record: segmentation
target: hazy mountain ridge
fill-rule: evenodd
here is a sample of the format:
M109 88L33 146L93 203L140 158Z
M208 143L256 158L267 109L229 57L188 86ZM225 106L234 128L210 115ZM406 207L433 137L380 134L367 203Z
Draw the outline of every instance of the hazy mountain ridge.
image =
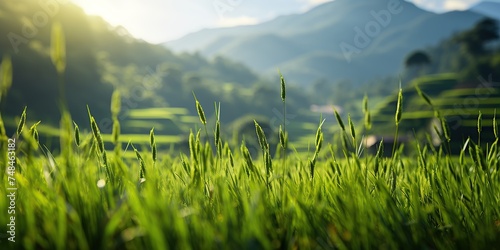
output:
M178 40L164 44L175 51L197 51L206 56L221 55L246 64L255 70L274 73L277 67L287 73L291 81L295 83L307 84L321 78L326 78L333 82L342 79L349 79L354 82L363 82L373 77L396 73L402 66L402 61L407 54L415 49L433 45L455 33L468 28L485 16L471 11L459 11L437 14L423 10L408 2L384 0L372 1L360 0L356 1L338 0L320 5L305 13L279 17L268 22L256 25L219 29L209 29L188 35ZM375 16L388 10L390 2L402 8L401 14L391 14L390 20L384 28L379 21L380 32L374 36L365 48L353 45L357 34L354 28L358 27L365 32L365 26L372 21L377 21ZM358 53L351 53L348 57L341 49L341 43L352 45ZM275 36L275 41L280 40L278 49L273 49L277 43L266 43L270 35ZM320 65L320 61L330 66Z
M470 8L471 11L488 16L495 19L500 20L500 3L496 2L488 1L484 1L477 4Z

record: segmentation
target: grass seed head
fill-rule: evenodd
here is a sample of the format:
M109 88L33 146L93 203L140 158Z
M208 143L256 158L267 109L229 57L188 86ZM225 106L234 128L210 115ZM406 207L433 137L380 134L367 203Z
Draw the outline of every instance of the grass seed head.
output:
M214 133L215 137L215 145L218 145L220 142L220 121L218 121L216 122L215 135Z
M364 113L368 112L368 97L365 93L365 95L363 99L363 111Z
M146 172L145 165L143 158L137 149L132 145L133 148L136 155L136 157L139 161L140 167L140 179L144 179L145 177Z
M37 128L37 127L41 122L42 121L38 121L38 122L31 126L29 131L31 135L37 144L39 141L39 134Z
M199 118L200 116L200 120L204 126L207 122L206 123L206 118L202 107L200 103L197 100L196 105L196 107L198 112Z
M493 125L493 130L495 138L499 139L498 138L498 126L496 118L496 109L494 110Z
M119 90L115 90L112 95L111 107L111 111L113 119L117 119L119 114L121 110L121 95Z
M400 88L398 93L397 104L395 118L396 125L400 125L399 124L402 118L402 112L403 106L402 108L403 102L403 96L402 89Z
M193 94L195 100L196 106L196 107L200 120L203 125L206 125L207 121L206 120L205 114L203 110L202 106L196 97L194 93Z
M479 113L477 123L477 127L478 133L481 133L482 129L482 113L480 110Z
M17 135L20 136L22 132L26 122L26 115L27 107L25 107L21 115L21 117L17 127Z
M365 95L363 99L363 104L364 122L365 127L367 130L371 129L371 116L370 112L368 108L368 97L365 93Z
M80 130L77 124L75 123L77 122L73 122L74 124L74 128L75 126L74 130L75 142L77 146L80 146Z
M265 152L269 150L269 145L267 142L267 140L264 132L260 125L259 125L257 121L254 120L255 128L256 128L256 132L261 148L263 152Z
M152 158L155 163L157 159L157 147L155 139L154 128L152 128L150 132L150 145L152 152Z
M441 119L441 124L443 132L443 134L446 140L448 141L452 140L450 138L450 133L448 124L444 118Z
M156 144L155 139L154 129L153 127L150 131L150 145L152 148L154 144L155 145Z
M319 152L319 149L320 151L322 145L323 139L322 125L324 124L325 120L325 118L319 125L317 129L315 141L316 151Z
M253 164L252 159L250 155L249 151L244 142L242 142L240 148L240 150L245 159L246 163L249 165Z
M157 148L155 143L154 146L152 148L152 156L153 162L156 162L157 160Z
M433 105L431 100L429 96L423 92L421 90L418 85L414 88L416 88L417 92L418 93L420 97L424 99L426 103L432 107L434 107L434 105Z
M282 74L280 73L279 72L280 76L281 90L281 98L284 103L286 99L286 82Z
M91 117L91 127L94 137L97 141L97 142L99 149L100 152L103 153L105 149L104 148L104 143L101 134L94 117Z
M345 126L343 122L341 117L336 109L334 111L336 119L339 124L340 128L341 126L342 131L345 131Z
M372 125L371 118L371 114L369 111L365 113L364 124L365 122L365 128L368 130L370 130Z
M350 129L351 135L353 138L354 139L356 138L356 134L354 125L350 115L349 113L348 117L348 121Z

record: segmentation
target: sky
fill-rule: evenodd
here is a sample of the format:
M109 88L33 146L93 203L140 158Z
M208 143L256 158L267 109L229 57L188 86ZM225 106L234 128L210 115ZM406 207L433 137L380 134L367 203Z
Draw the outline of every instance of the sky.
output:
M267 21L281 15L304 12L313 7L332 0L140 0L71 0L82 7L87 14L101 16L113 26L123 26L133 36L152 43L161 43L180 38L189 33L198 31L204 28L225 27L254 24ZM481 0L409 0L419 7L436 12L442 12L452 10L463 10L475 4Z

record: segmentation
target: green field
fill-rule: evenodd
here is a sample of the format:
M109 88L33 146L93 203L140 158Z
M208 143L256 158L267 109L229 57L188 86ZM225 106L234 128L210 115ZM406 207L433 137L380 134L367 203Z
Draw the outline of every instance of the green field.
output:
M59 154L53 155L36 140L42 134L56 131L34 127L22 114L14 141L8 141L2 122L1 165L7 168L1 175L3 193L13 196L2 195L0 199L0 223L4 229L0 236L1 249L362 249L370 248L381 249L491 249L500 244L500 153L497 133L494 143L482 148L469 140L458 157L449 155L440 147L417 145L416 156L403 156L398 149L390 158L353 151L347 147L341 148L344 156L340 157L333 151L337 144L326 137L321 126L306 123L290 129L311 129L311 136L298 137L297 141L308 146L296 152L289 150L286 156L280 151L271 157L267 139L256 123L256 134L262 151L260 157L251 158L245 145L231 146L214 133L215 142L205 142L205 132L187 134L190 154L172 154L157 150L157 144L182 140L181 136L147 134L129 135L101 135L93 116L89 128L70 126L59 130L61 142L64 146ZM343 131L339 126L337 134L357 144L360 140L350 128L355 126L349 122ZM155 116L163 110L140 113L142 119ZM284 133L279 147L289 147ZM116 150L105 150L104 142L113 144ZM484 122L498 128L496 119ZM147 145L137 151L138 145ZM137 126L147 125L138 121Z

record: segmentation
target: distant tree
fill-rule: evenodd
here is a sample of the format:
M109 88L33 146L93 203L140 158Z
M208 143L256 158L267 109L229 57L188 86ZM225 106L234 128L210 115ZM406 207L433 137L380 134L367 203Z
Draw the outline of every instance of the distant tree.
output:
M461 33L456 36L454 40L459 43L463 46L464 50L472 56L477 56L485 54L487 50L485 46L487 43L495 40L499 38L498 30L499 30L498 24L496 20L489 18L485 18L477 23L473 28L467 31Z
M431 62L430 58L427 53L426 53L422 51L415 51L410 54L407 57L405 61L405 66L406 68L415 67L421 67L430 64Z
M431 62L431 60L429 56L426 52L418 50L413 52L407 56L404 63L407 71L406 72L404 81L408 81L420 75L424 74L423 70L425 66L429 65Z

